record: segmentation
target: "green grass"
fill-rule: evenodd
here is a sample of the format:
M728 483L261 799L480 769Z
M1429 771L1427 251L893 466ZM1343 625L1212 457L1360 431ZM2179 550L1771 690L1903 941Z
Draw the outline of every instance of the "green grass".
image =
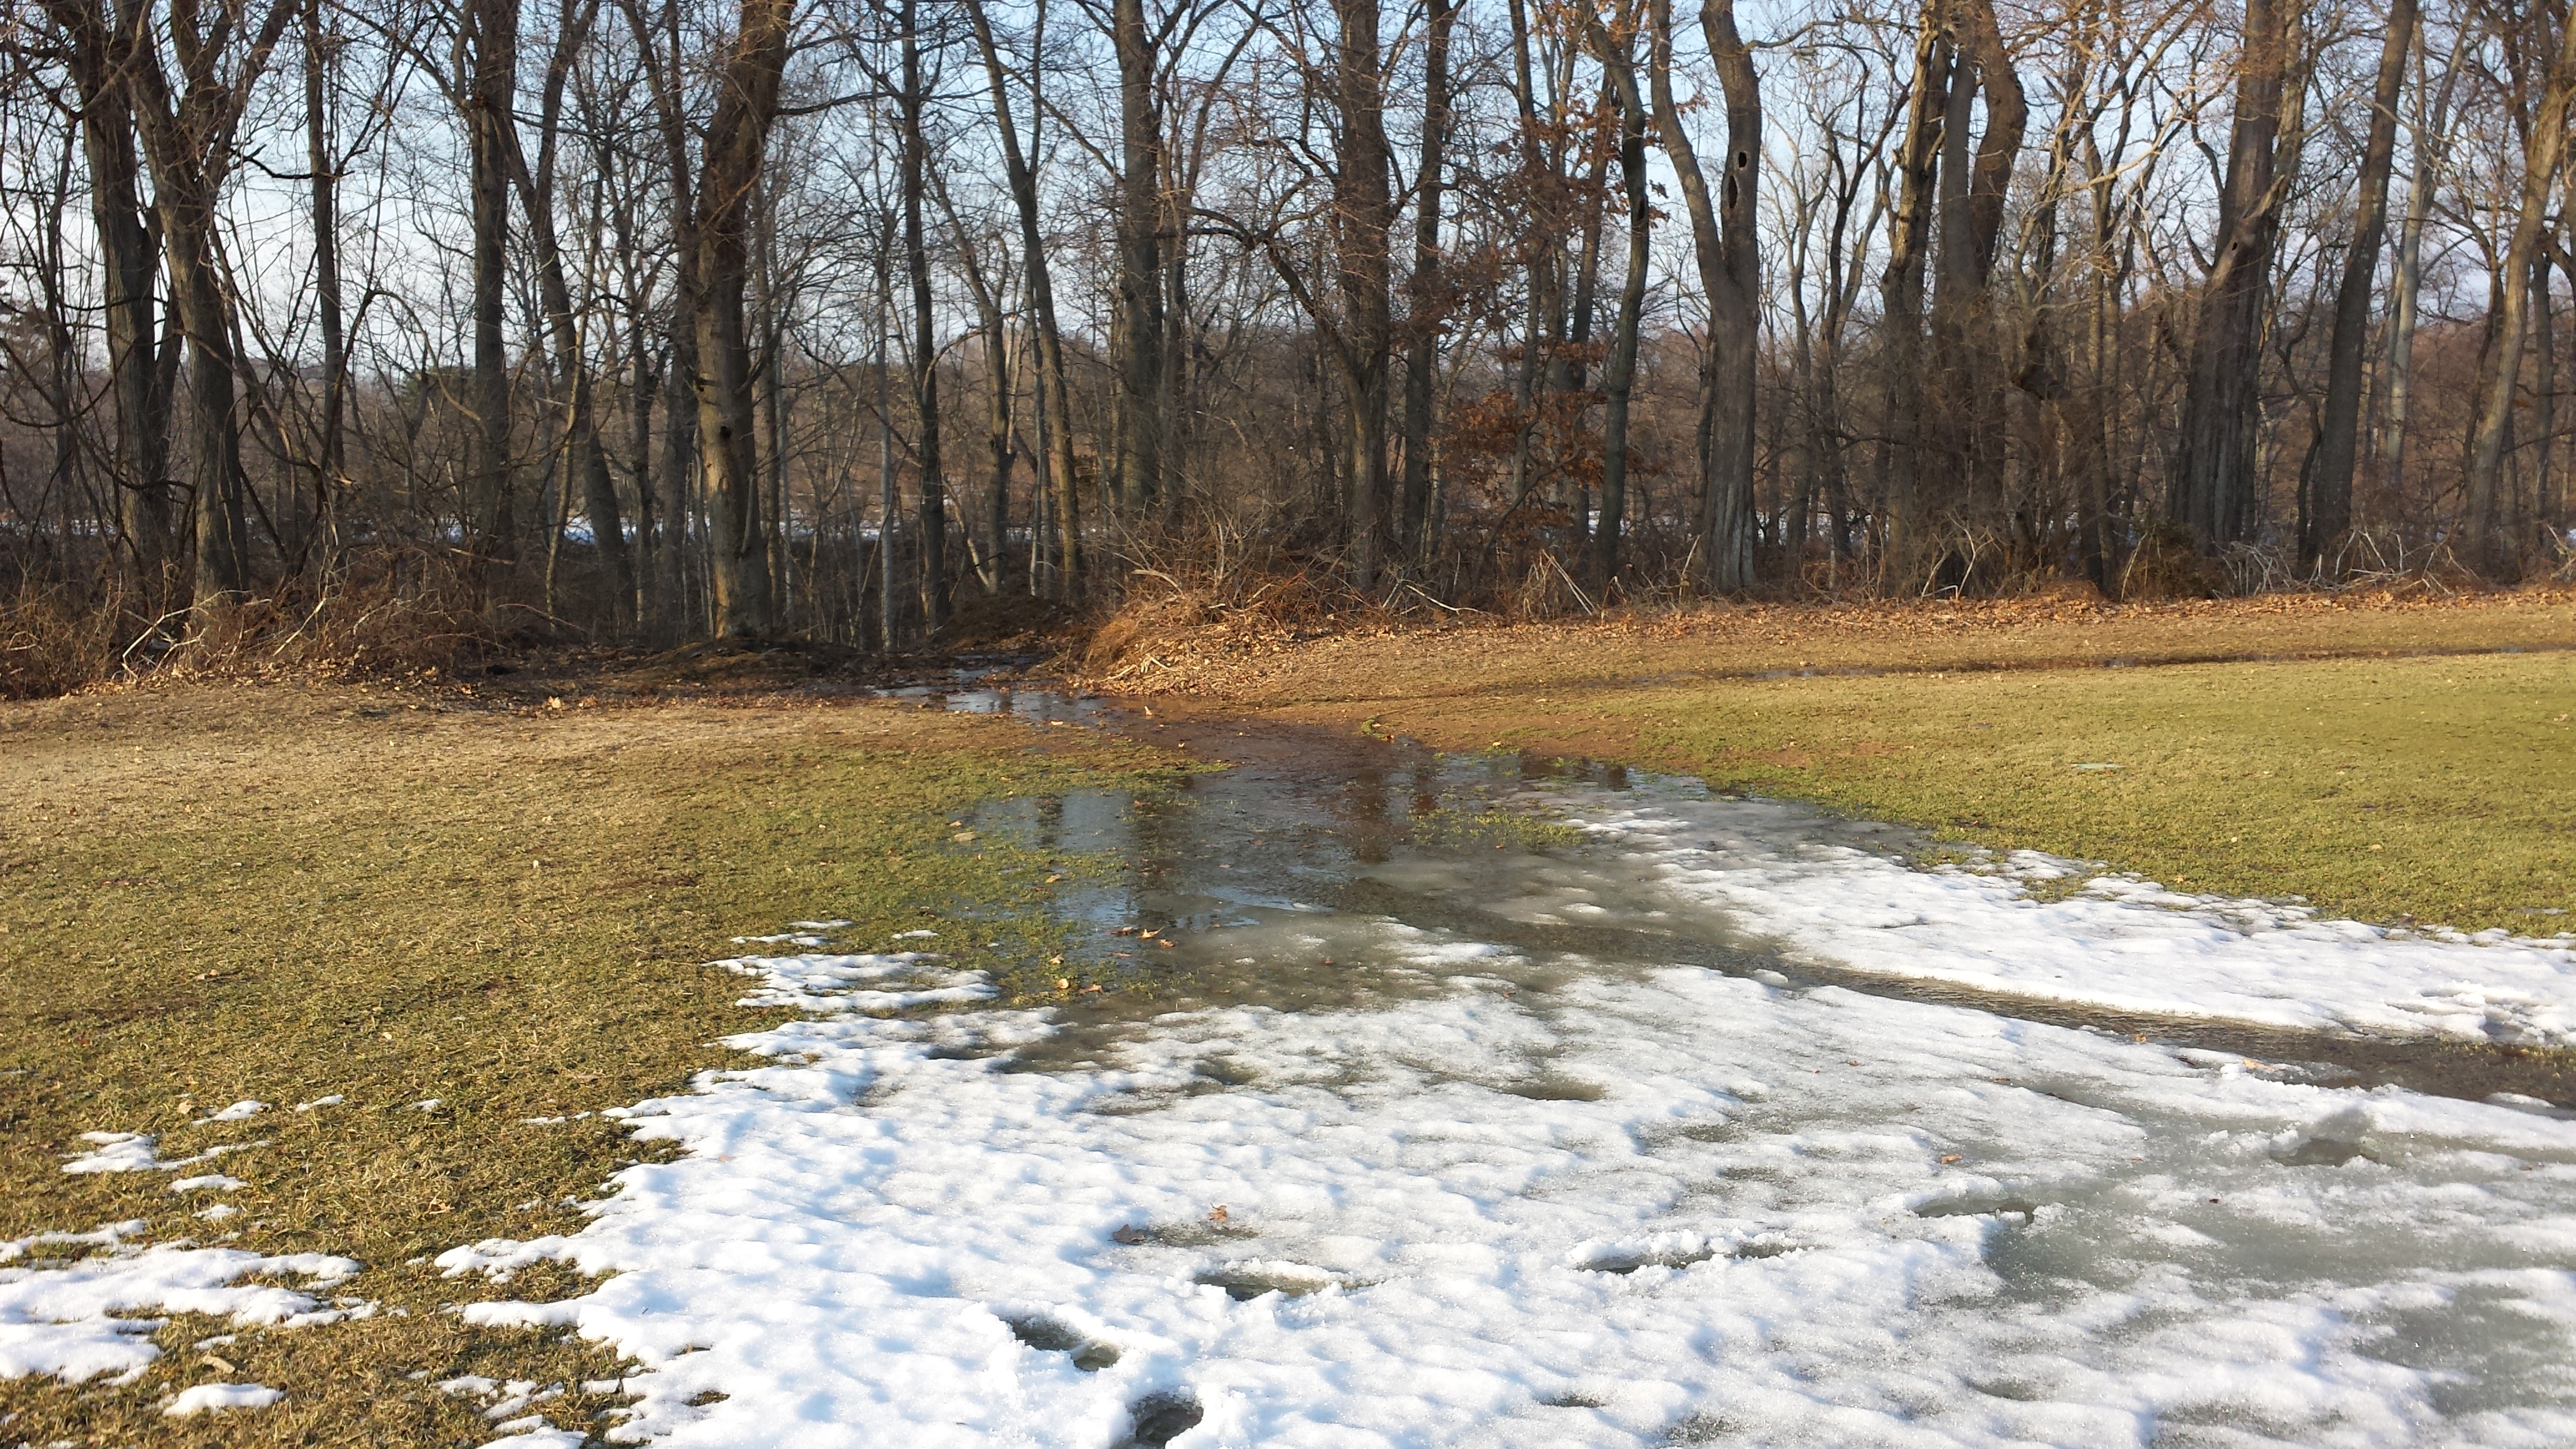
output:
M2563 654L1787 679L1621 692L1597 700L1594 727L1632 727L1638 755L1727 787L1816 801L1854 814L1928 828L1940 839L2104 861L2188 891L2305 898L2327 913L2552 935L2575 928L2576 894L2576 658Z
M143 1217L153 1241L236 1233L240 1248L343 1253L367 1265L343 1290L388 1309L370 1320L296 1330L243 1330L217 1365L188 1345L228 1326L202 1316L175 1320L157 1336L165 1355L132 1386L0 1380L0 1422L10 1443L478 1444L489 1426L428 1382L463 1372L571 1383L615 1374L602 1354L559 1333L468 1330L443 1308L466 1297L574 1292L563 1273L498 1288L442 1280L418 1258L487 1236L531 1237L578 1226L562 1199L590 1197L638 1148L608 1122L526 1125L684 1088L692 1073L735 1059L713 1039L779 1018L736 1006L746 979L707 963L794 919L849 918L848 949L881 948L899 931L930 927L958 963L1051 989L1068 933L1041 908L1051 884L1107 864L953 836L960 810L1000 795L1137 786L1162 769L1147 752L1014 725L880 705L447 715L356 692L205 690L6 707L0 732L0 1239ZM159 1172L65 1176L60 1159L88 1129L160 1133L165 1158L248 1139L269 1144L223 1158L242 1214L217 1227L193 1219ZM178 1387L229 1378L287 1389L276 1408L172 1422L154 1411ZM277 1105L248 1123L197 1127L191 1121L242 1097ZM612 1401L576 1393L547 1406L569 1428ZM331 1093L346 1103L299 1115L284 1108Z

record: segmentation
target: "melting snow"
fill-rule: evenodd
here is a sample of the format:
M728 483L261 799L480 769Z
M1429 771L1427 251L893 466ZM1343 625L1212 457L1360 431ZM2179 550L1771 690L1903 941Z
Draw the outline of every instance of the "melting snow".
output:
M92 1144L92 1151L70 1155L62 1171L73 1174L137 1171L174 1170L209 1161L231 1153L268 1145L266 1140L213 1146L191 1157L168 1161L157 1156L157 1138L151 1134L105 1131L82 1132L79 1140Z
M283 1391L258 1384L222 1383L196 1385L179 1392L162 1411L170 1417L186 1417L209 1411L267 1407L285 1398Z
M124 1241L145 1227L140 1221L113 1225L92 1234L46 1234L0 1243L0 1379L41 1373L78 1381L104 1375L130 1376L151 1362L160 1352L148 1336L163 1327L159 1319L114 1316L144 1309L225 1316L238 1325L307 1326L359 1315L360 1309L322 1307L308 1294L276 1286L235 1284L250 1274L302 1277L318 1288L339 1282L360 1269L354 1260L315 1253L263 1256L239 1250L168 1244L140 1248ZM99 1249L73 1261L20 1263L33 1248L48 1244L81 1245Z
M782 1007L814 1013L895 1011L923 1005L973 1003L992 999L997 993L983 972L939 969L937 955L913 952L878 954L735 958L714 963L742 974L763 978L765 986L738 1002L745 1007Z
M474 1307L481 1321L568 1324L638 1360L636 1413L615 1435L700 1446L1026 1443L1623 1445L1714 1439L1882 1444L2563 1443L2576 1437L2576 1125L2503 1106L2271 1082L2233 1062L1977 1012L1679 969L1551 976L1490 947L1385 925L1384 949L1459 975L1429 999L1339 1014L1217 1008L1163 1017L1065 1071L1000 1070L1004 1051L1055 1031L1038 1013L987 1010L909 1021L848 1014L893 957L764 960L764 1002L842 1011L736 1040L774 1060L620 1114L683 1157L627 1169L582 1233L530 1243L491 1240L440 1255L451 1275L561 1257L609 1279L584 1298Z
M155 1170L167 1166L157 1156L157 1138L148 1134L101 1131L80 1133L80 1140L92 1144L93 1151L72 1156L65 1164L63 1172L75 1174Z
M235 1122L245 1120L265 1110L268 1104L259 1101L245 1099L234 1103L218 1112L197 1120L194 1125Z
M169 1185L171 1191L181 1193L199 1190L232 1191L248 1185L243 1181L223 1174L209 1174L176 1179Z
M1767 802L1648 800L1589 792L1559 797L1582 808L1578 824L1655 873L1672 897L1721 912L1746 934L1773 939L1793 957L1880 975L1940 981L1997 993L2081 1002L2132 1012L2221 1018L2298 1029L2437 1036L2576 1047L2576 941L2404 933L2262 901L2184 895L2132 878L2097 876L2064 900L2034 899L2026 881L2084 875L2083 866L2024 851L2007 859L2005 874L1913 869L1887 856L1828 842L1784 843L1807 812Z

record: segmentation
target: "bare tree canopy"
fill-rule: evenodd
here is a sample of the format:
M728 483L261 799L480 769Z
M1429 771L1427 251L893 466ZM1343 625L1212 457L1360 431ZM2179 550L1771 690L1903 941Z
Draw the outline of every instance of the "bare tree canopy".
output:
M2563 8L1957 1L1673 9L1668 0L1252 0L41 0L6 21L0 163L0 598L47 597L111 623L120 648L159 649L254 605L281 618L361 586L425 592L622 643L730 637L909 647L1010 598L1107 605L1138 585L1292 574L1356 609L1544 613L1739 590L1984 594L2083 579L2109 597L2330 586L2430 569L2506 582L2571 566L2559 347L2576 289L2567 134L2576 63Z

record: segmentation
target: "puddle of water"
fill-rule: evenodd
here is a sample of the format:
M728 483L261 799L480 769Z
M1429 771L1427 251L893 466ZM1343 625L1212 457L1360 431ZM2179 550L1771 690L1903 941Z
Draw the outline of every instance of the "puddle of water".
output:
M2397 1088L2473 1099L2514 1092L2538 1107L2576 1102L2563 1061L2541 1054L2185 1021L1790 963L1607 847L1427 828L1587 792L1703 799L1691 784L1581 762L1435 755L1374 742L1245 738L1235 770L1194 776L1154 797L1099 794L993 803L972 824L1047 851L1107 853L1124 864L1116 878L1053 903L1093 930L1092 953L1126 970L1135 988L1059 1009L1053 1034L1008 1043L1012 1070L1055 1073L1119 1067L1126 1047L1164 1038L1182 1013L1251 1006L1314 1018L1488 991L1557 1043L1458 1050L1306 1047L1284 1065L1241 1043L1213 1042L1187 1071L1107 1093L1089 1112L1150 1125L1226 1092L1262 1096L1280 1079L1354 1103L1408 1073L1410 1095L1450 1089L1515 1099L1555 1121L1620 1101L1614 1075L1675 1031L1670 1019L1616 1016L1677 964L1762 984L1778 1036L1743 1046L1746 1073L1771 1085L1707 1082L1738 1097L1723 1113L1633 1129L1666 1230L1586 1247L1565 1265L1633 1285L1828 1252L1854 1213L1929 1231L1982 1231L1978 1255L1993 1282L1943 1310L2112 1344L2147 1344L2226 1300L2349 1317L2361 1355L2433 1376L2440 1413L2495 1415L2566 1406L2564 1307L2576 1151L2425 1118ZM1241 1301L1369 1289L1366 1278L1335 1268L1327 1229L1182 1221L1121 1226L1107 1249ZM1783 850L1824 843L1901 854L1921 843L1902 830L1756 803L1738 821ZM1138 721L1041 691L952 693L948 707L1134 730ZM2077 1390L2000 1361L1975 1389L2000 1401L2050 1401ZM1135 1404L1132 1443L1163 1443L1200 1421L1198 1400ZM2161 1433L2264 1431L2259 1407L2169 1413ZM1101 1347L1057 1322L1013 1322L1031 1348L1077 1354ZM2048 1317L2073 1302L2123 1305L2112 1322L2065 1327ZM2020 1064L2005 1075L1960 1075L1985 1040ZM1934 1191L1916 1191L1925 1136L1941 1139ZM2021 1040L2024 1022L2079 1030L2043 1050ZM1677 1439L1728 1433L1705 1415L1676 1422ZM1567 1410L1595 1406L1588 1389L1544 1401Z
M1719 911L1676 900L1663 881L1610 849L1458 823L1544 817L1547 808L1591 793L1629 801L1709 802L1700 784L1595 761L1522 755L1446 756L1374 740L1267 726L1261 731L1191 730L1203 758L1236 760L1234 769L1186 777L1165 795L1082 794L997 801L973 813L977 834L1002 832L1042 851L1103 852L1125 863L1115 881L1068 886L1050 906L1097 929L1089 960L1127 988L1067 1009L1074 1030L1046 1051L1056 1061L1082 1060L1103 1032L1159 1013L1228 1003L1325 1010L1420 994L1469 969L1539 992L1572 976L1694 965L1803 989L1829 986L1972 1009L2230 1056L2277 1080L2360 1087L2390 1085L2461 1098L2519 1097L2541 1107L2576 1108L2576 1062L2567 1054L2427 1038L2365 1038L2116 1009L1786 960ZM1744 801L1731 818L1750 841L1784 854L1826 845L1910 857L1929 845L1916 831L1773 802ZM1101 700L1030 689L978 688L920 695L949 709L1106 728L1151 740L1156 725ZM1433 953L1425 940L1386 933L1384 923L1471 939Z

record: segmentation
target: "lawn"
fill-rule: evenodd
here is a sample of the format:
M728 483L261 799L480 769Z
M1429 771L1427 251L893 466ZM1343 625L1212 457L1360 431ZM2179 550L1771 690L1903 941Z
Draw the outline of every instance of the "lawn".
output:
M570 1289L524 1276L507 1289L440 1279L424 1257L494 1234L525 1238L578 1226L570 1208L639 1151L614 1122L580 1115L684 1087L692 1074L736 1059L713 1040L784 1016L737 1007L747 982L711 962L743 950L732 939L812 917L846 917L857 950L930 929L958 965L992 970L1007 990L1053 990L1062 928L1037 909L1053 877L1101 867L956 837L955 811L1001 795L1145 783L1162 768L1150 752L1073 732L874 703L622 708L492 708L457 696L282 687L145 690L0 708L0 1241L141 1218L144 1239L353 1256L366 1270L337 1291L377 1305L373 1317L321 1327L249 1331L202 1351L223 1321L181 1314L157 1335L163 1356L131 1385L0 1379L0 1424L9 1443L474 1444L491 1434L467 1403L432 1386L456 1374L569 1383L615 1377L612 1361L558 1331L471 1329L445 1308L464 1298ZM220 1159L240 1214L212 1223L192 1217L212 1196L171 1192L167 1172L65 1174L62 1159L95 1130L156 1133L164 1159L242 1140L264 1144ZM230 1378L287 1390L275 1409L166 1421L156 1407L181 1386ZM560 1425L585 1427L615 1396L576 1392L543 1407ZM247 1121L196 1124L243 1099L272 1105Z
M2576 857L2576 652L2565 603L2479 601L2455 610L2304 607L2211 614L2197 637L2192 613L1981 609L1757 611L1765 643L1743 643L1755 626L1719 610L1652 621L1341 640L1263 661L1257 682L1195 681L1203 700L1160 706L1241 710L1416 739L1444 747L1614 759L1702 777L1715 787L1817 802L1848 813L1926 828L1942 840L2098 861L2194 892L2304 899L2328 914L2550 936L2575 927ZM1471 686L1481 639L1495 664Z

